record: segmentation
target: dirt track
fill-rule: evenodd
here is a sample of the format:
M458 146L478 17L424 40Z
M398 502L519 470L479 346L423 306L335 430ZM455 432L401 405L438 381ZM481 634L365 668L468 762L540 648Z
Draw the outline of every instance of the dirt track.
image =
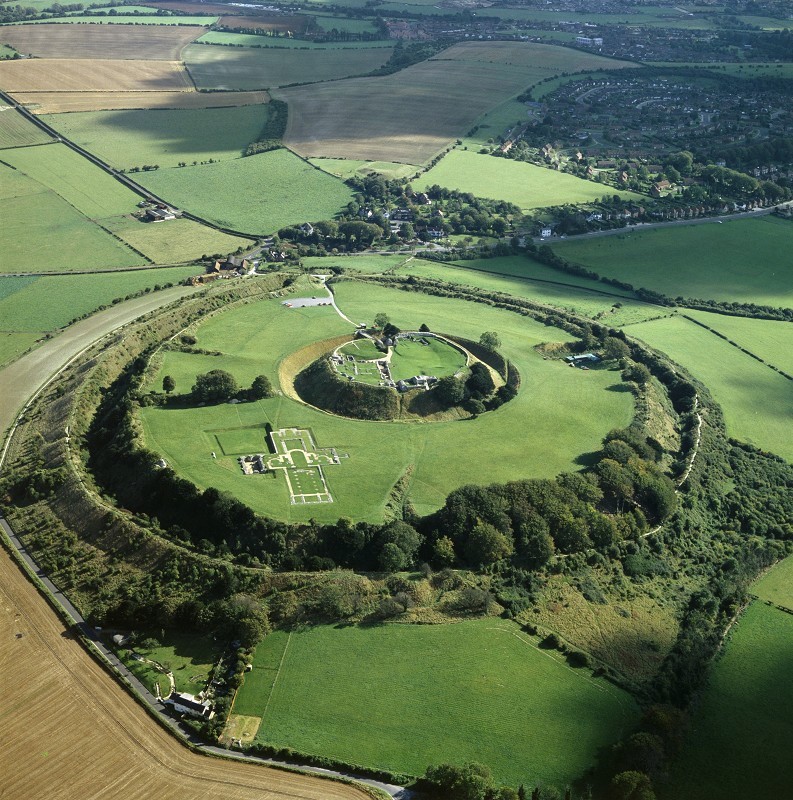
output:
M254 765L227 762L191 753L158 725L131 699L73 639L4 549L0 548L0 684L3 688L0 712L5 741L0 751L1 796L10 800L69 800L92 798L128 800L209 800L216 798L227 800L277 800L297 798L354 800L368 797L362 792L343 784Z

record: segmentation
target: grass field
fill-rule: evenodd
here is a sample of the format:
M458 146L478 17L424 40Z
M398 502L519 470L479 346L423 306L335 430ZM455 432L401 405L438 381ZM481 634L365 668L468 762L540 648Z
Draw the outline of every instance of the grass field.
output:
M378 29L372 21L367 19L360 19L335 16L315 15L315 19L320 28L324 31L330 31L334 29L341 31L355 33L376 33Z
M88 112L122 110L139 110L228 108L249 105L260 105L269 101L269 95L265 92L221 92L201 93L194 91L125 91L121 92L94 91L90 92L16 92L14 97L34 114L54 114L74 112Z
M793 650L793 617L757 601L750 605L732 633L721 656L713 667L709 683L691 723L683 755L673 769L672 782L658 795L669 800L683 797L687 800L740 800L744 798L787 797L793 780L793 762L789 757L789 745L793 737L793 690L789 679Z
M200 89L264 89L291 84L331 80L368 73L386 62L391 52L381 47L346 49L319 49L299 50L295 49L214 47L202 45L192 45L185 49L183 56L188 70Z
M522 633L518 626L499 620L483 619L448 625L389 625L339 628L317 627L299 632L270 634L257 649L253 668L236 697L234 713L264 716L256 740L372 766L420 776L431 763L477 761L490 765L497 779L510 785L544 783L565 786L593 762L597 748L614 741L636 717L636 708L630 696L589 673L567 667L558 655L538 649L535 640Z
M181 63L172 61L120 60L81 58L62 59L50 58L43 59L0 61L0 88L11 93L23 92L164 91L190 91L195 88Z
M46 160L36 161L34 150L42 154L50 151L57 152L63 145L47 145L3 151L3 161L21 163L17 170L0 163L0 250L3 256L0 260L0 271L8 273L25 272L47 272L65 270L122 268L146 264L146 260L95 224L47 185L24 174L21 162L25 161L24 168L36 172L40 166L46 172ZM81 192L80 187L75 185L66 193L70 196ZM83 174L76 170L72 175L78 179ZM30 242L35 242L35 248L31 250ZM43 182L47 175L39 175ZM78 158L72 151L65 151Z
M390 179L409 177L416 173L418 167L413 165L382 161L368 161L341 159L316 158L310 159L311 163L324 171L341 178L346 179L353 176L364 176L375 173L380 174Z
M684 67L693 67L736 77L750 78L763 77L779 77L788 79L793 77L793 63L743 63L727 62L723 63L713 62L704 63L686 62L646 62L650 65L662 67L667 66L675 68Z
M793 306L793 276L786 253L793 247L793 225L790 221L767 217L668 228L581 240L569 241L553 245L556 252L570 261L582 264L604 275L626 281L635 286L654 289L672 297L697 298L764 304L785 307Z
M777 564L752 585L751 591L761 599L789 608L793 609L793 557L788 557Z
M34 25L5 26L0 29L0 40L12 46L21 53L48 59L68 59L76 56L80 59L124 59L178 61L183 47L206 31L198 26L147 27L143 28L136 25L69 24L38 24ZM133 18L135 22L141 22L144 18Z
M194 167L165 169L141 174L137 177L143 185L165 199L198 215L229 228L251 234L271 233L286 225L331 218L352 199L352 192L339 180L312 167L284 148L242 159Z
M96 275L3 277L0 283L0 366L26 350L41 337L66 325L72 320L126 295L167 283L176 283L197 272L195 267L143 270Z
M438 509L453 488L483 480L496 481L557 474L564 469L577 469L579 455L596 450L607 430L627 424L632 414L632 396L620 390L618 374L604 370L570 370L558 361L545 361L532 348L541 341L568 341L568 335L512 313L475 304L379 288L347 281L335 286L339 307L353 319L371 319L378 310L387 309L392 321L404 330L416 330L423 322L438 331L477 340L483 330L497 330L503 342L503 354L515 363L523 379L518 397L498 410L464 423L452 421L421 424L355 421L322 413L284 396L254 403L177 410L148 408L141 411L147 445L162 454L171 465L199 485L231 491L260 512L282 519L336 520L341 514L372 521L382 519L387 493L409 466L414 466L409 496L419 514ZM221 363L245 386L258 374L266 374L277 384L280 362L303 345L352 332L330 307L286 309L278 299L237 308L207 321L197 330L198 347L225 353ZM258 476L242 477L235 461L210 456L216 446L211 431L259 425L269 421L275 427L311 427L320 447L332 446L349 453L349 459L325 472L335 503L306 509L289 505L284 482ZM179 392L190 390L197 374L218 367L219 358L169 352L148 387L159 388L164 374L173 375ZM443 468L453 460L454 471Z
M404 380L417 375L430 375L438 377L455 374L466 367L466 357L462 353L445 342L434 338L429 338L426 345L410 340L400 339L397 347L393 353L390 365L392 376L395 381Z
M714 398L722 407L729 435L793 461L793 439L790 435L791 417L793 413L793 394L791 382L713 334L677 315L628 327L625 332L640 338L666 353L673 359L688 369L707 386Z
M479 197L500 199L514 203L524 211L548 206L599 201L604 193L604 185L550 169L530 164L459 149L455 149L412 184L416 190L423 190L434 184L471 193ZM627 199L639 199L640 195L629 192L621 191L617 193Z
M793 374L793 326L789 322L737 317L692 310L687 310L686 314L722 334L735 343L789 374Z
M181 162L205 161L209 159L222 160L241 157L248 144L259 137L267 120L267 105L250 105L237 108L216 108L185 110L154 110L103 112L46 116L45 121L65 136L117 168L125 169L146 164L158 164L162 167L176 167Z
M394 45L393 41L386 40L374 41L325 42L318 43L300 39L277 38L251 34L244 34L219 31L208 31L196 41L200 43L219 44L227 44L280 49L319 50L334 49L366 49L377 47L392 49Z
M160 16L153 14L125 14L123 7L118 15L104 17L97 15L82 16L73 14L62 17L56 17L30 21L38 26L49 23L81 25L121 26L127 27L136 25L155 26L162 28L188 26L199 26L204 30L218 20L217 16ZM152 13L157 9L151 9Z
M49 143L53 141L49 135L27 119L18 111L12 107L2 106L0 110L0 149Z

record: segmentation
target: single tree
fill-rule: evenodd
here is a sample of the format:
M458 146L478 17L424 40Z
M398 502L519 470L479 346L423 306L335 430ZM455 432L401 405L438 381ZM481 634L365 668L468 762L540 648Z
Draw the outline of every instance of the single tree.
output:
M630 354L629 346L623 341L615 337L607 337L604 342L603 347L603 354L605 359L612 360L617 360L628 357Z
M488 349L495 351L501 346L501 341L499 335L493 331L485 332L480 336L479 344Z
M374 325L378 330L382 330L389 322L389 318L387 314L383 312L380 312L375 315L374 320Z
M163 391L169 394L174 391L176 386L174 378L170 375L166 375L163 379L162 384Z
M196 382L192 388L193 397L199 402L224 402L234 397L238 391L238 385L231 374L223 370L212 370L208 373L196 376Z
M258 400L267 398L273 396L273 387L268 377L263 375L258 375L253 381L249 391L249 395L252 400Z

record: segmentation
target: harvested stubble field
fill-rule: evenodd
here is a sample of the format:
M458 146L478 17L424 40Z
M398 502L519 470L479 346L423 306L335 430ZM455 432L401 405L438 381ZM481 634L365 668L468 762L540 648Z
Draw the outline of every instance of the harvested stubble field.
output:
M15 92L15 98L34 114L54 114L76 112L127 110L186 109L222 108L262 104L270 101L267 92L222 92L202 93L194 91L163 91L81 92Z
M244 800L257 796L283 800L299 797L320 800L367 800L369 796L351 786L250 764L228 762L191 753L161 728L77 643L5 551L0 548L0 639L3 643L3 656L0 660L0 685L17 688L13 703L4 705L3 716L5 738L0 760L4 796L22 798L100 797L109 800Z
M0 149L48 143L53 141L49 135L28 120L14 108L6 106L0 106Z
M368 73L384 64L390 55L390 50L380 47L373 48L310 50L263 48L234 48L203 45L198 44L187 47L184 52L184 61L196 85L201 89L234 89L249 90L269 88L300 83L332 80Z
M41 25L7 26L0 29L0 40L12 46L19 52L47 59L67 59L77 55L82 59L121 59L175 61L179 60L182 48L205 32L206 28L195 26L172 26L94 25L39 24Z
M427 61L389 76L351 79L280 90L275 96L289 102L290 112L285 142L303 156L380 160L418 164L430 159L453 138L465 132L479 116L527 87L525 70L510 65L454 61Z
M10 92L122 92L131 91L135 92L194 91L194 86L182 64L178 62L165 61L80 59L26 59L0 62L0 88Z
M226 109L163 110L138 110L57 115L44 119L62 135L119 169L127 169L148 164L156 164L163 168L196 161L223 160L243 156L248 144L259 137L268 119L268 105L263 104Z

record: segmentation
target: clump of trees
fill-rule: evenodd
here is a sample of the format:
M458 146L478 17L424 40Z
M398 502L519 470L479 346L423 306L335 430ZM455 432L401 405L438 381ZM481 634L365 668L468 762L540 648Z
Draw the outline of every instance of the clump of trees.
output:
M197 375L189 394L173 394L176 387L175 379L169 375L163 376L162 387L165 397L152 393L140 397L141 403L145 405L157 404L178 405L200 404L205 405L218 404L235 400L240 402L261 400L272 397L275 393L270 379L264 375L256 376L249 387L240 387L233 375L221 368Z

